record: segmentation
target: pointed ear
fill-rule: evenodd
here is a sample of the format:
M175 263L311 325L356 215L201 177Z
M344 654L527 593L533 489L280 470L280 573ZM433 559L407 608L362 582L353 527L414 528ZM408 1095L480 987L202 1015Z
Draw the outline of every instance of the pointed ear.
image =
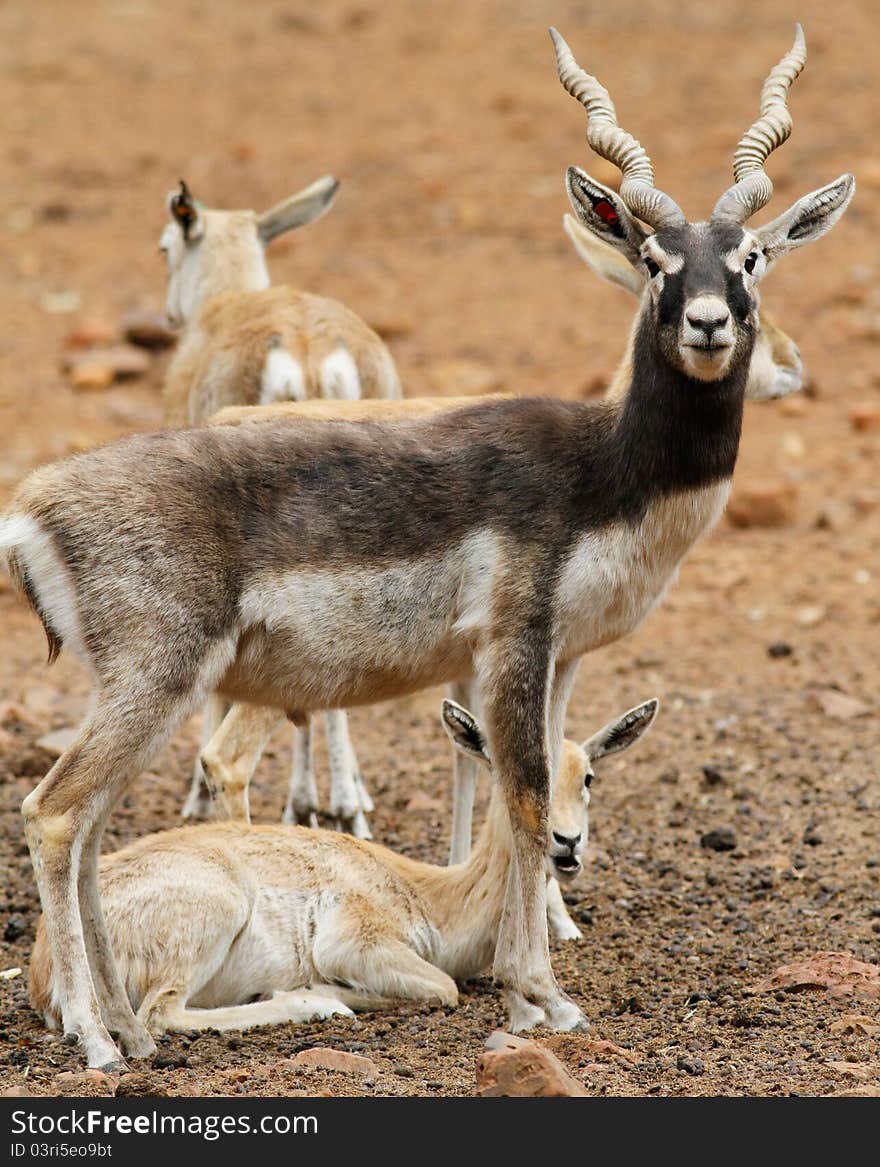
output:
M169 192L167 203L168 210L171 217L179 226L184 238L188 243L197 239L203 234L203 221L196 202L192 196L185 181L180 179L180 190L176 192Z
M617 193L591 178L578 167L569 167L566 176L566 186L570 202L578 220L587 230L621 254L634 266L638 263L640 248L648 233L631 213Z
M571 239L578 254L600 278L640 298L647 281L647 277L643 269L633 267L628 259L582 225L568 213L563 216L563 228Z
M444 699L442 706L442 721L446 731L456 748L469 755L477 758L491 769L491 764L482 732L478 723L470 712L452 700Z
M805 196L780 216L753 232L766 252L768 267L789 251L819 238L833 227L845 211L855 192L855 180L853 175L845 174L830 184Z
M315 221L331 206L340 184L333 176L325 175L306 188L284 200L258 217L258 233L264 245L280 234Z
M582 747L590 759L594 761L607 755L628 749L644 734L653 722L659 708L659 699L653 698L628 711L618 718L610 722L597 733L583 743Z

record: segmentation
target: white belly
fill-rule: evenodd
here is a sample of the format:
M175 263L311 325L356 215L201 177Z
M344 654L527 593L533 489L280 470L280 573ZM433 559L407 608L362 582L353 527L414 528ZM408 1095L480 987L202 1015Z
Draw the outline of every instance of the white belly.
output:
M333 570L304 568L282 573L265 573L252 583L241 599L240 608L243 629L262 626L284 654L284 666L291 689L302 695L305 708L335 707L337 700L346 705L367 699L363 694L375 687L380 692L396 677L401 679L401 690L468 676L475 639L488 628L491 615L491 590L499 555L498 538L487 532L476 532L441 555L375 568ZM245 670L258 664L243 660ZM261 641L254 651L265 651Z

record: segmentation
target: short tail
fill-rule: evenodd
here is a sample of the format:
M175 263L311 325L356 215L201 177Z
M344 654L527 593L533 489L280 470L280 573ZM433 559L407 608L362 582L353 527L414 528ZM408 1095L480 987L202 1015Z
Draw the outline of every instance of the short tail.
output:
M30 516L18 513L0 518L0 565L4 564L18 596L27 601L40 620L47 638L48 648L48 663L52 664L62 650L62 639L53 628L42 609L26 572L22 565L20 553L21 549L40 535L39 527Z

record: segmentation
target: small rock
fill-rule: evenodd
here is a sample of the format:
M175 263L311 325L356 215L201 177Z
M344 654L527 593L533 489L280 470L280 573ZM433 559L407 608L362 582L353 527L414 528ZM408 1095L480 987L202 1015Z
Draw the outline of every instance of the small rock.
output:
M734 850L737 844L735 832L730 828L725 827L714 829L701 836L700 844L703 848L719 852L725 852Z
M113 370L107 366L99 363L90 363L86 362L69 371L69 380L72 387L79 390L91 390L106 389L113 383L114 377Z
M803 843L810 846L818 846L822 844L823 840L821 835L814 829L809 828L804 832L803 839Z
M0 1094L0 1096L13 1098L20 1097L34 1097L34 1094L25 1083L21 1083L5 1088Z
M825 990L834 998L843 998L849 996L867 1000L880 1000L880 966L858 960L846 952L821 951L807 959L782 966L747 992L753 993L784 991Z
M74 327L64 338L64 348L87 349L97 346L111 345L115 338L114 330L106 320L99 318L86 318L77 323Z
M851 523L851 512L845 505L838 500L832 499L824 503L816 517L814 525L818 530L828 530L838 533L848 528Z
M798 609L795 615L796 622L801 626L807 628L816 626L824 620L827 615L827 608L821 605L808 605Z
M849 411L849 420L853 429L860 432L873 432L880 431L880 406L872 403L863 402L852 407Z
M792 646L786 642L774 642L768 646L767 651L769 656L775 659L779 659L791 656L793 652Z
M880 491L867 489L858 491L853 495L852 502L856 512L860 515L866 515L874 512L880 505Z
M81 354L69 354L62 363L63 371L67 373L73 386L84 387L81 381L76 380L86 370L89 378L97 379L110 375L110 381L139 377L149 371L151 364L149 356L139 348L129 344L122 344L109 346L92 348Z
M174 1070L184 1068L188 1065L186 1056L182 1054L157 1054L152 1061L152 1068L156 1070Z
M705 1067L702 1059L684 1056L680 1056L677 1060L677 1068L693 1076L699 1076L705 1073Z
M722 785L724 781L723 775L719 769L711 765L703 765L701 768L706 786L712 787Z
M39 738L35 743L37 747L44 750L54 758L58 758L71 746L77 735L77 729L73 727L66 727L46 734Z
M88 1069L80 1071L63 1071L55 1076L53 1082L59 1093L68 1094L93 1094L97 1092L113 1094L117 1083L115 1078L97 1069Z
M82 301L80 294L74 290L70 289L56 292L47 292L41 295L38 302L41 309L48 314L70 314L76 312L80 309Z
M292 1060L293 1066L307 1066L363 1076L371 1078L378 1076L378 1066L369 1058L360 1055L325 1047L316 1047L299 1052Z
M13 943L23 936L27 927L25 919L21 915L17 915L10 916L3 934L4 941L8 943Z
M788 432L781 435L779 442L781 453L794 461L798 461L804 458L806 454L806 446L800 434Z
M840 1019L832 1023L829 1028L831 1033L836 1035L843 1034L851 1034L870 1037L880 1033L880 1022L870 1017L862 1015L842 1015Z
M392 1066L392 1072L399 1077L406 1078L414 1078L415 1074L413 1068L405 1064L399 1063Z
M868 715L872 711L869 706L857 699L835 689L825 688L816 688L809 691L807 698L811 705L828 717L837 720L847 720Z
M535 1042L496 1030L486 1042L486 1051L478 1058L476 1093L482 1097L586 1097L588 1093L584 1086L571 1075L552 1052Z
M164 313L141 310L128 312L123 318L121 324L123 335L128 342L139 347L154 350L166 349L177 342L177 333L170 324Z
M786 526L792 523L796 517L797 490L794 484L786 481L756 481L744 483L735 489L727 508L727 516L733 526L739 528L750 528L754 527L773 528Z
M850 1077L863 1082L867 1082L873 1077L877 1077L878 1064L855 1064L848 1061L829 1060L824 1063L828 1068L843 1076Z
M432 362L428 367L427 376L433 391L439 394L458 395L476 395L489 393L500 388L501 382L500 375L494 367L477 361L464 359L450 359Z
M801 417L806 414L808 407L806 402L802 396L796 395L792 395L780 399L778 406L778 411L785 416L790 417Z
M140 1072L124 1073L116 1084L115 1097L166 1097L166 1091L159 1079L147 1073Z

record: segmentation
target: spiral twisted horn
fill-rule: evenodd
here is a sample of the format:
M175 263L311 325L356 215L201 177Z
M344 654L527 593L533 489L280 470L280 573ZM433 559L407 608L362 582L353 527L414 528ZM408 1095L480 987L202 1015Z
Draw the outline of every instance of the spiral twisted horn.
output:
M788 90L803 68L806 60L806 43L801 25L797 24L793 46L769 73L762 87L759 118L741 138L734 155L734 184L719 198L711 219L732 221L741 224L769 202L773 192L773 184L764 169L764 163L771 153L785 142L791 133L792 119L786 103Z
M670 197L655 187L653 168L649 155L635 138L619 126L614 105L607 91L596 78L590 75L577 64L569 47L557 30L551 27L549 31L555 48L559 79L566 91L586 108L588 119L586 136L589 145L597 154L616 165L622 172L620 195L634 215L656 229L666 226L683 224L686 220L682 211Z

